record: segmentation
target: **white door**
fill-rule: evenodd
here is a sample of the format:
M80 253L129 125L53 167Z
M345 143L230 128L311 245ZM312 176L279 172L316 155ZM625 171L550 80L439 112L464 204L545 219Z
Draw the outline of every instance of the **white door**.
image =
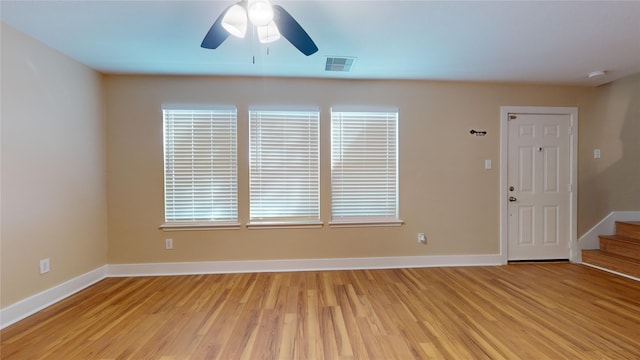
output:
M536 260L569 259L571 186L570 147L571 115L565 114L520 114L510 113L508 123L507 181L508 241L508 260Z

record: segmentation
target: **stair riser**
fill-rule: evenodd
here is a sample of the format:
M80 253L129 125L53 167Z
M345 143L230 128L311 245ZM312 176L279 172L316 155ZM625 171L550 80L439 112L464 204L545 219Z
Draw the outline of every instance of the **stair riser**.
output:
M583 263L585 263L593 265L621 273L640 278L640 267L613 259L608 258L605 256L592 255L588 253L583 253Z
M600 250L606 252L613 253L619 255L624 256L638 260L640 260L640 243L635 243L613 240L614 239L600 238Z
M600 236L600 250L582 250L583 263L589 264L620 273L640 278L640 222L616 222L616 235Z
M616 234L640 240L640 223L618 222L616 224Z

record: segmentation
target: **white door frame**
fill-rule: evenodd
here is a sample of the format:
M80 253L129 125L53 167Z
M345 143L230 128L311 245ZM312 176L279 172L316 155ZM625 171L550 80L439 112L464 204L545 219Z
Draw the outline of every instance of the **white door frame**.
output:
M509 114L541 114L570 115L569 155L570 171L569 177L570 185L569 226L569 258L571 262L575 262L579 261L579 247L577 241L577 170L578 118L578 107L534 107L512 106L500 106L500 130L501 134L500 143L500 250L501 263L508 264L508 183L507 179L508 157L508 118Z

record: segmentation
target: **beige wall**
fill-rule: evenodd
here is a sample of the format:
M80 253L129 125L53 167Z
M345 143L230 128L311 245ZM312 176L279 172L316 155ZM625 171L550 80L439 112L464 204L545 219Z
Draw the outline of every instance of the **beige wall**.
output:
M590 113L595 89L580 87L509 85L415 81L374 81L200 77L106 76L109 226L109 263L129 263L226 260L474 254L494 254L499 252L499 146L500 106L579 106L581 125L595 120ZM214 104L237 105L239 117L239 180L240 220L246 224L248 216L247 107L255 104L318 105L321 110L321 217L326 223L330 218L329 110L332 105L366 105L397 106L400 110L400 214L406 225L396 228L359 228L285 229L164 232L157 228L163 221L162 104ZM416 240L417 232L425 232L428 238L428 246L419 245ZM164 238L174 238L175 250L164 250ZM486 137L470 136L471 128L489 131ZM494 170L484 170L484 159L493 159Z
M108 263L126 263L260 259L469 254L489 254L498 252L499 132L499 106L579 106L579 234L583 233L612 210L640 210L639 138L640 74L599 88L411 81L371 81L151 76L102 76L2 24L1 171L1 230L0 234L1 308ZM236 105L239 110L239 148L240 218L244 224L248 219L247 106L263 104L316 105L321 107L322 157L322 219L329 220L329 110L332 105L370 105L397 106L400 110L400 213L406 224L398 228L307 229L163 232L157 228L163 222L162 135L161 105L170 103ZM52 271L45 275L38 274L38 260L50 256ZM427 233L428 246L417 245L416 232ZM486 137L472 137L467 132L472 128L489 131ZM174 238L176 250L163 250L164 238ZM494 170L483 170L484 159L493 159ZM593 148L602 149L602 159L592 159ZM106 128L103 121L103 108L106 113Z
M100 267L106 263L107 242L104 122L101 77L98 73L65 57L2 23L1 32L1 186L1 290L0 307L5 307L17 301ZM51 262L51 272L39 275L39 260L48 257Z
M580 134L581 158L579 164L579 178L580 222L579 233L583 233L612 211L640 211L640 74L638 74L595 89L593 120L582 124ZM601 149L601 159L593 159L593 149Z

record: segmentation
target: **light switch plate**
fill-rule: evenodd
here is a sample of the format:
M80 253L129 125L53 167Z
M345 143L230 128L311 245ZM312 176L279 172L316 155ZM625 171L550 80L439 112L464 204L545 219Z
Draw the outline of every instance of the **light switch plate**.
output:
M51 259L48 258L40 260L40 274L48 273L50 270L50 260Z

